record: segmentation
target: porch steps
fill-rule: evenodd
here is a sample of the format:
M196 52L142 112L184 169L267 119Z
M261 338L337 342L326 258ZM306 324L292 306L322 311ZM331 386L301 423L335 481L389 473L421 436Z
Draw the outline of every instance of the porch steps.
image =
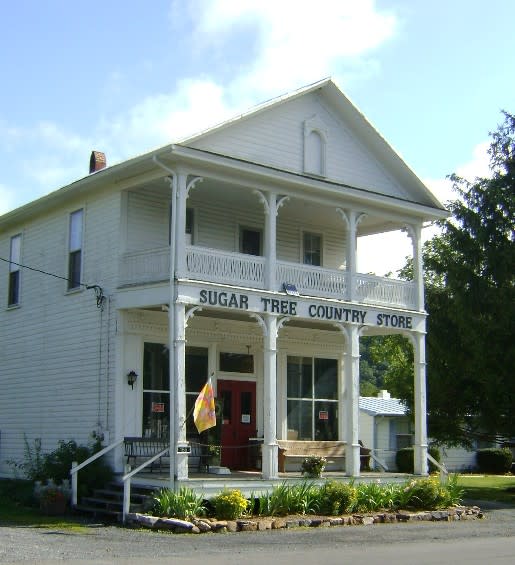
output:
M93 495L82 498L75 508L76 511L87 514L108 519L121 521L123 509L123 484L113 482L103 488L94 490ZM151 494L155 488L139 485L133 485L131 489L131 493L130 512L142 512L149 508L151 504Z

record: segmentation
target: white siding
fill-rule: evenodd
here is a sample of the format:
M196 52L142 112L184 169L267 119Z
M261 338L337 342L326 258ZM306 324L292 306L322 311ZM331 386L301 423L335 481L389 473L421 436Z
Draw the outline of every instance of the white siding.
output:
M2 382L2 394L0 398L0 475L9 474L6 459L23 460L24 435L31 445L36 437L43 438L43 451L49 451L55 448L59 439L74 439L81 443L87 443L91 432L100 428L105 430L112 426L112 407L108 407L108 399L113 391L112 379L108 378L108 352L113 364L113 314L108 325L109 308L107 304L103 313L97 307L93 290L67 293L66 281L23 268L20 308L5 310L7 286L4 282L0 285L0 362ZM67 242L70 211L84 207L83 282L102 286L106 295L112 294L118 253L118 232L119 196L105 194L90 201L78 201L23 226L23 264L65 277L67 273ZM7 266L0 264L0 280L7 281ZM3 256L8 239L2 235L0 249Z
M191 143L194 147L233 156L254 162L265 164L303 174L304 152L304 122L316 115L327 126L326 167L326 175L328 179L395 196L407 197L407 192L393 176L385 170L372 153L357 139L356 134L318 94L313 93L291 100L228 126Z

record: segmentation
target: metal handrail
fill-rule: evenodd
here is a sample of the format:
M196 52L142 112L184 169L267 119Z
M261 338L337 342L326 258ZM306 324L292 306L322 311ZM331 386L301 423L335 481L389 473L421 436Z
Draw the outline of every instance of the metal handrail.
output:
M169 445L163 450L142 463L142 464L135 469L128 472L122 477L123 485L123 499L122 520L124 524L126 521L126 517L130 510L131 477L138 473L143 469L161 457L163 457L170 449Z
M72 463L72 467L70 471L71 479L72 492L71 494L72 498L71 503L74 508L77 504L78 471L82 469L88 465L92 462L119 446L124 441L123 438L104 448L90 457L80 464L74 460Z

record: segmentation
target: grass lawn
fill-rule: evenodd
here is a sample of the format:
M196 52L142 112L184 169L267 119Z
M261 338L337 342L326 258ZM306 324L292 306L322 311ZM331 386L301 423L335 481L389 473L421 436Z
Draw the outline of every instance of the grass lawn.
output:
M28 481L0 479L0 525L43 527L71 531L84 532L88 530L82 525L80 520L73 516L47 516L42 513L37 505L35 505L32 495L32 484Z
M463 498L467 499L496 501L501 502L507 502L515 505L515 475L459 475L459 484L464 490Z

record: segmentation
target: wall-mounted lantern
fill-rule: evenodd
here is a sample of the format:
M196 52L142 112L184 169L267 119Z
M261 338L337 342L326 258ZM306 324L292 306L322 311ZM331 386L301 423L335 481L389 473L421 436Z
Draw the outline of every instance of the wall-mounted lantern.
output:
M138 376L136 372L133 370L132 370L127 373L128 386L129 385L130 385L132 389L134 389L133 388Z

